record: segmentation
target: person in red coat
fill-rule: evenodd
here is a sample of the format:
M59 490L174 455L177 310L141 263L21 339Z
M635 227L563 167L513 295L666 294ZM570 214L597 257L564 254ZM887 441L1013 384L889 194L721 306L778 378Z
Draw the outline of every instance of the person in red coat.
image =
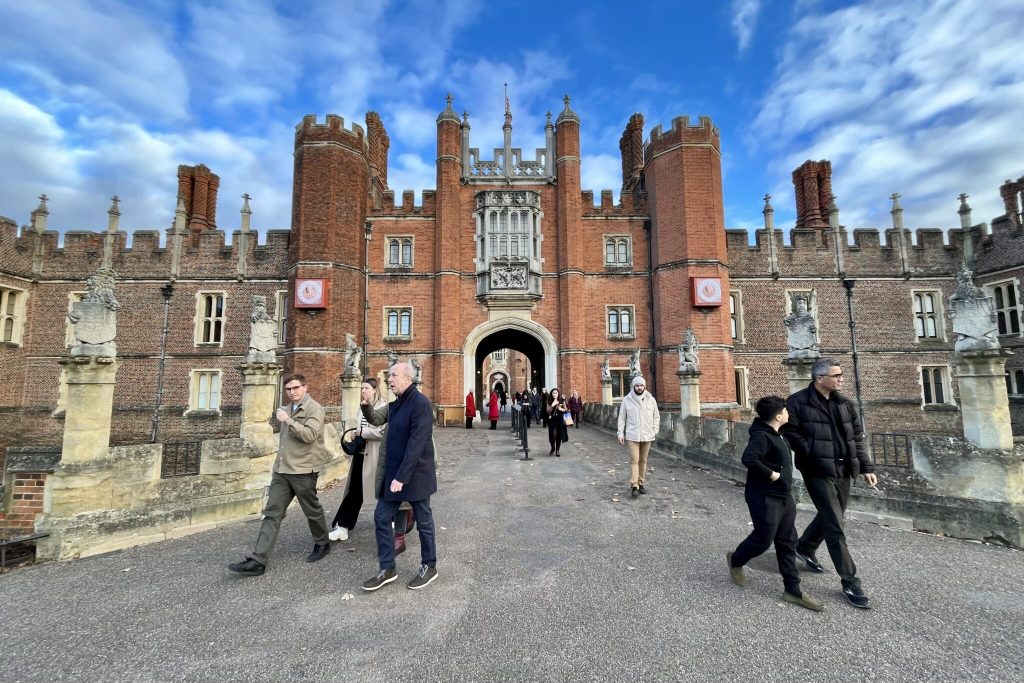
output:
M472 429L473 420L476 416L475 398L471 389L467 394L466 399L466 407L465 411L466 423L465 422L466 429Z
M491 424L490 429L492 430L496 430L497 424L499 417L499 399L496 391L492 391L488 404L489 406L489 419Z

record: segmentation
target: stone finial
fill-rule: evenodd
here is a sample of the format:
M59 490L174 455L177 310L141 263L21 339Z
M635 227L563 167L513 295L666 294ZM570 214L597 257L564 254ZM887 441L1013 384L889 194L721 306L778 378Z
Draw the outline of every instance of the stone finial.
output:
M969 229L972 225L972 208L966 203L969 196L965 193L961 193L958 197L960 204L958 211L962 229Z
M505 120L504 124L506 127L510 127L512 122L512 116L509 97L508 94L508 85L507 81L504 85L505 105Z
M185 205L184 196L179 194L175 212L174 227L174 233L185 233L187 226L187 213Z
M446 108L437 116L437 123L441 123L443 121L453 121L460 124L460 119L458 115L453 109L452 104L454 99L451 93L446 93Z
M805 295L798 295L793 298L793 312L783 320L788 332L788 359L815 359L821 357L816 333L817 329L816 321L809 309L809 304Z
M471 128L468 116L468 111L464 109L463 116L462 127L467 129Z
M41 194L39 197L40 202L36 209L31 214L31 222L33 230L38 233L45 232L47 225L47 218L49 214L47 204L49 197L45 194Z
M241 217L241 230L244 234L250 231L250 224L252 211L249 204L251 197L248 193L242 194L243 201L243 205L240 211Z
M556 121L556 125L560 124L564 121L574 121L578 123L579 119L575 112L571 108L571 97L567 94L563 97L564 109L559 115Z
M839 210L836 204L836 194L831 194L829 198L829 203L827 209L828 220L830 228L834 231L839 230Z
M892 203L891 214L895 214L897 212L902 212L902 208L899 201L902 196L898 193L893 193L890 197Z
M75 302L67 318L72 323L75 341L70 352L70 356L79 356L116 357L116 312L122 307L113 294L117 275L111 268L104 266L87 280L87 292L81 301Z
M766 215L770 213L774 213L774 209L771 203L771 198L772 198L770 194L765 194L763 198L765 205L762 213Z
M966 262L962 262L957 275L957 288L949 300L953 331L957 336L954 346L954 354L966 351L1000 350L1000 343L997 336L997 317L993 297L987 296L983 289L976 286L973 281L973 274L969 269Z
M108 211L108 232L113 233L118 231L119 225L119 219L121 215L119 208L120 198L115 194L111 199L112 203Z
M551 128L553 127L552 120L552 115L550 110L549 109L546 113L546 119L545 128Z

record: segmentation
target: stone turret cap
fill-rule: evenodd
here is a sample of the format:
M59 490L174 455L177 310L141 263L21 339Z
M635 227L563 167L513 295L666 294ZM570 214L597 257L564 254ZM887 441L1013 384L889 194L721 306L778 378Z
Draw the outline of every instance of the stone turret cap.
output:
M437 123L441 123L443 121L454 121L457 125L461 123L459 116L452 107L453 97L449 92L446 96L446 108L437 116Z
M575 112L570 108L571 100L570 96L566 94L563 99L564 104L564 108L557 118L556 125L560 125L564 121L573 121L579 124L579 119Z

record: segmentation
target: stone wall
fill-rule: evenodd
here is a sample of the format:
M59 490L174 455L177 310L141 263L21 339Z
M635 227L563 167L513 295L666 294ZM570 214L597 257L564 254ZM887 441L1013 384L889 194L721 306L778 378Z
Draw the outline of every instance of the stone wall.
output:
M1024 445L1018 444L1010 451L979 450L959 437L911 436L912 466L901 467L877 465L880 493L868 488L858 479L851 492L848 515L854 518L950 536L1003 543L1019 548L1024 547ZM655 448L690 465L709 470L738 482L746 481L746 470L739 460L748 441L748 424L709 418L689 418L682 421L676 413L664 412ZM617 427L618 406L587 403L585 407L588 423L614 431ZM801 481L796 481L795 496L798 501L809 503Z

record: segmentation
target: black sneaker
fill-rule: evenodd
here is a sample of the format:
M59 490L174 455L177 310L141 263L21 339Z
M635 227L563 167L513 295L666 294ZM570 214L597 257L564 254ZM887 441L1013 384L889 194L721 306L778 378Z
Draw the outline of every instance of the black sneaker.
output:
M795 554L797 558L804 562L805 565L808 570L813 573L824 573L824 567L820 564L812 553L803 553L797 550Z
M314 544L313 551L306 557L306 562L315 562L325 557L330 552L331 548L330 543L321 545L319 544Z
M394 581L397 579L397 570L393 567L389 569L380 571L373 577L363 582L362 587L364 591L374 591L379 589L385 585Z
M640 494L647 494L647 491L642 483L638 486L638 490Z
M264 574L266 566L250 558L245 559L247 560L230 564L226 567L232 572L246 576L259 576Z
M420 589L426 586L436 579L438 574L435 567L427 565L422 565L416 575L407 585L408 588L413 590Z
M846 587L842 590L849 603L855 607L862 609L871 609L870 603L869 599L859 586L855 586L851 587Z
M631 497L634 498L638 498L640 494L640 492L639 487L632 487L631 492Z

